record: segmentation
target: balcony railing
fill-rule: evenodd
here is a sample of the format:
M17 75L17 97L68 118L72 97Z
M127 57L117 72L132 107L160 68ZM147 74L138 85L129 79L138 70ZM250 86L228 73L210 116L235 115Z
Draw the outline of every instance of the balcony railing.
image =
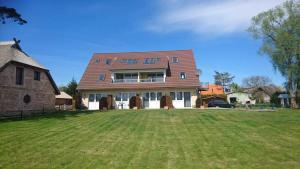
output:
M113 83L139 83L137 82L144 83L153 83L164 82L164 78L148 78L146 79L138 79L140 80L136 79L115 79L114 78Z
M115 79L114 78L113 83L137 83L138 81L138 79Z
M140 79L140 82L143 83L149 83L160 82L164 82L164 78L149 78L145 79Z

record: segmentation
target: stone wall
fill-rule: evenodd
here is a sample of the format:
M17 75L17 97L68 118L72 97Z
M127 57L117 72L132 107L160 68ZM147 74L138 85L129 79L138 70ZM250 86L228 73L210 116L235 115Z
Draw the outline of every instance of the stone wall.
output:
M55 91L49 79L44 71L40 69L35 69L40 72L40 81L34 79L34 74L35 68L29 67L25 67L23 65L19 65L15 63L13 64L11 63L0 72L0 113L6 113L18 111L51 111L55 110ZM23 85L16 85L16 66L24 68L24 81ZM29 95L31 100L28 104L24 103L23 99L25 95Z

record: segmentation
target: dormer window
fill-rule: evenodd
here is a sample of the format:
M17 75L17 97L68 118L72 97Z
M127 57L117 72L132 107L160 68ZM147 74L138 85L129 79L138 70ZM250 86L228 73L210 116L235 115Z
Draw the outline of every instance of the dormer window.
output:
M178 57L172 57L171 61L172 59L172 63L178 63L179 61Z
M99 77L99 81L104 81L105 79L105 74L100 74Z
M180 72L180 79L186 79L186 73L184 72Z
M106 59L105 62L106 65L111 65L112 59Z

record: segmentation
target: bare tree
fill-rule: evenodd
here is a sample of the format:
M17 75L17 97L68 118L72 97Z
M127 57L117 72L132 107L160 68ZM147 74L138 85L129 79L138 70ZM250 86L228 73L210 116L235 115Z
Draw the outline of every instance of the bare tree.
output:
M267 86L272 84L272 82L270 78L265 76L253 76L243 79L243 86L249 88L256 87L260 87Z

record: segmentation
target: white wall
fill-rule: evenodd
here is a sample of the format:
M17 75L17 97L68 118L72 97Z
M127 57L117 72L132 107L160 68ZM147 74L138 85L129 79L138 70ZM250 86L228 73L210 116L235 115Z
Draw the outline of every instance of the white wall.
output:
M100 94L98 93L105 95L113 95L114 105L117 109L120 102L115 100L115 96L120 92L133 92L137 94L142 97L142 93L147 92L152 92L150 91L158 92L162 92L162 96L166 95L169 96L171 91L172 92L180 91L183 92L190 92L191 94L191 108L194 107L196 107L196 103L197 95L196 89L161 89L157 90L125 90L119 91L121 90L111 91L96 91L98 90L92 91L80 91L82 95L82 101L83 105L90 109L90 110L94 110L99 109L99 102L94 101L94 102L88 102L89 94ZM173 100L173 104L175 108L184 108L184 94L182 100ZM152 101L150 100L149 104L149 108L160 108L160 101L154 100L156 101ZM129 108L129 99L128 102L122 102L126 105L123 106L123 108Z
M227 95L227 100L230 104L230 98L235 97L237 99L237 103L244 104L246 104L246 102L250 101L251 104L255 104L255 100L252 100L250 99L251 95L246 93L232 93L230 94Z

